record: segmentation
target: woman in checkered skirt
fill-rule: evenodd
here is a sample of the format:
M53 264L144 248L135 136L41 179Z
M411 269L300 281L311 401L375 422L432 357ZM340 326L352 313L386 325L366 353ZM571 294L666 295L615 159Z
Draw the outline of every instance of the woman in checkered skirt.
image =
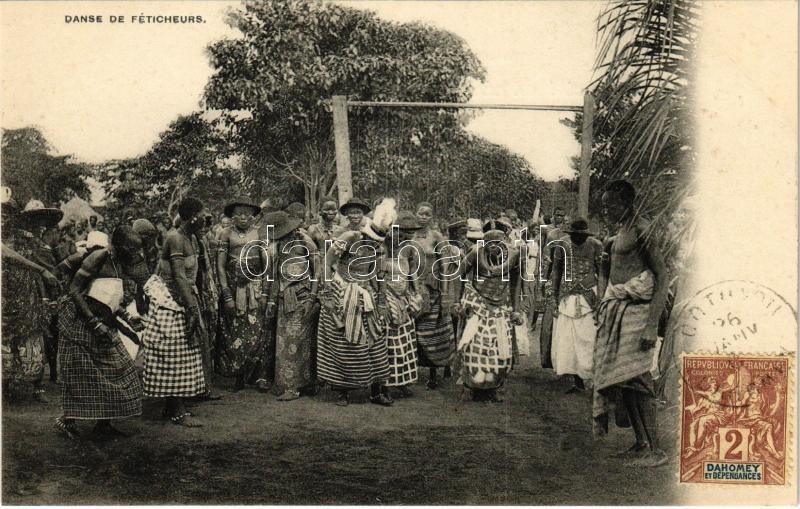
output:
M462 376L466 387L471 389L473 400L500 402L496 390L501 387L516 358L516 343L514 335L514 326L523 323L520 311L520 251L525 249L515 247L508 238L509 226L499 221L489 221L484 226L484 246L479 245L467 256L464 268L474 274L470 281L466 282L461 304L466 314L466 322L458 346L462 361Z
M421 228L415 216L412 212L401 212L395 224L398 228L392 230L386 238L386 256L382 261L382 271L386 289L387 327L386 333L390 371L390 376L386 386L398 388L400 397L406 398L412 396L409 386L418 380L418 371L417 342L414 317L420 310L422 298L415 290L414 281L410 278L409 249L402 250L403 244L413 239L413 232Z
M198 248L195 234L201 227L204 218L200 213L204 207L199 200L189 197L180 202L177 208L182 224L166 233L159 263L159 276L152 277L145 286L145 291L150 301L147 323L142 337L145 349L144 394L149 397L165 399L164 416L169 418L174 424L189 427L202 426L185 408L184 399L201 395L206 392L202 353L203 335L207 333L201 317L196 284L198 267Z
M95 431L102 434L122 434L111 426L110 420L128 418L140 415L142 410L142 388L136 368L117 334L118 329L133 339L135 335L124 324L117 320L117 315L138 329L140 325L139 320L126 314L126 296L123 287L123 279L132 280L141 286L150 274L143 258L137 255L141 249L141 239L129 226L123 226L114 231L110 247L97 250L88 254L73 277L67 298L61 300L58 318L59 342L58 360L61 370L61 400L63 415L56 420L56 428L70 439L78 434L76 420L97 420Z

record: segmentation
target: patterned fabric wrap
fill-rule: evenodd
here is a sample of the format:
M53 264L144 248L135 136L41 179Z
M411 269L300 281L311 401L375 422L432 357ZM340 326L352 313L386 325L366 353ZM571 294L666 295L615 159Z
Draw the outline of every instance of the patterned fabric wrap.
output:
M450 314L441 312L441 298L437 298L431 302L430 312L420 314L416 320L416 327L421 366L430 367L441 367L449 365L455 353L454 338L452 320Z
M122 419L140 415L142 411L142 386L134 364L117 335L111 340L98 337L78 315L73 302L68 299L62 299L58 322L58 327L60 338L58 346L58 362L60 366L61 394L61 403L65 417L75 419Z
M352 284L360 285L363 290L370 292L369 282L345 282L340 278L334 277L323 296L323 305L320 312L317 339L317 356L318 378L334 386L351 389L365 387L374 382L386 382L390 374L386 339L383 334L382 327L378 327L376 336L365 342L355 342L348 338L343 319L343 301L346 287ZM371 317L376 320L373 313L360 312L363 329L372 331L372 327L366 322Z
M415 383L418 379L418 361L414 322L410 319L398 326L390 325L386 333L390 374L387 386L404 386Z
M344 318L345 338L355 344L364 344L369 343L381 337L381 325L375 307L375 298L371 288L363 286L356 281L345 281L337 272L332 278L342 286L343 290L341 301L342 314Z
M500 387L513 365L513 338L514 330L511 320L511 308L506 305L498 306L490 303L475 291L471 284L467 282L461 304L470 310L458 348L462 355L463 379L467 387L479 389L490 389Z
M607 391L619 384L628 384L644 376L648 377L653 362L654 350L643 351L640 346L640 340L648 324L650 305L654 290L655 280L652 271L646 270L624 283L608 286L604 297L598 309L598 327L593 356L594 361L593 376L595 389L593 407L593 416L597 418L607 413L613 406L613 396Z
M43 327L47 322L46 310L40 295L41 278L36 272L8 263L3 263L2 272L2 291L0 295L2 299L2 345L3 379L13 379L19 381L41 378L43 371ZM13 247L22 255L30 260L32 253L30 242L21 242Z
M312 369L312 360L313 344L316 339L316 322L314 318L318 311L312 308L309 314L305 312L307 302L313 302L313 298L308 287L309 282L306 280L285 288L283 294L291 293L292 298L289 302L284 298L278 300L277 318L275 384L282 389L297 390L312 385L314 381L314 375Z
M144 289L150 300L150 304L144 331L141 335L144 348L144 394L149 397L157 398L164 397L190 397L206 393L206 388L201 345L189 346L186 315L182 307L174 300L166 286L157 276L152 276L145 285Z

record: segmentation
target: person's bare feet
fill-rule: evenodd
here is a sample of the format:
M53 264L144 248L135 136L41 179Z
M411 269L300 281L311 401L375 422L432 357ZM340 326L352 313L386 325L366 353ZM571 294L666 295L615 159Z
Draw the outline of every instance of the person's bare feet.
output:
M631 458L624 462L624 466L633 468L636 467L653 468L665 465L668 461L667 455L659 449L652 450L649 450L644 454L640 456Z
M187 427L189 428L202 427L203 425L200 421L196 420L192 415L187 412L171 417L171 422L176 425Z

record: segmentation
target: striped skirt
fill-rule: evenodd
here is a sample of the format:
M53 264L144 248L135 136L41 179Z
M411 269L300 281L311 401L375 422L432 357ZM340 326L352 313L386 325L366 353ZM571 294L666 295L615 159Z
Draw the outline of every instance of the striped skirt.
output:
M454 352L454 335L452 318L449 312L441 312L441 296L439 295L431 304L430 311L421 314L417 317L415 322L419 353L420 365L426 367L439 367L448 366L453 358Z
M388 381L390 374L387 345L384 337L362 343L351 343L345 336L345 328L337 318L342 316L335 310L341 306L330 307L323 305L320 311L317 340L317 360L318 380L326 382L335 387L346 389L354 389L368 386L373 383ZM335 302L341 302L345 287L334 280L330 287L331 299ZM363 313L362 318L365 322L364 328L367 328L366 317Z
M151 309L145 329L141 336L144 346L144 375L143 379L145 396L156 398L167 397L191 397L206 393L206 389L201 346L189 346L187 342L186 317L184 313L161 307Z
M399 326L390 326L387 331L387 343L390 374L387 386L399 387L415 383L418 378L418 367L417 350L414 323L412 319Z

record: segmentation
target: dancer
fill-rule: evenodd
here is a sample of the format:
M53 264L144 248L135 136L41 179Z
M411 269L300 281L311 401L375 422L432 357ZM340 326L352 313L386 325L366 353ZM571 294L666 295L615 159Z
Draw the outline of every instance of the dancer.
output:
M302 220L285 212L272 212L264 216L264 221L273 226L271 242L275 243L273 256L270 265L276 278L265 283L265 291L269 296L269 304L277 310L276 327L275 385L281 393L278 397L278 401L290 401L300 398L302 390L315 388L312 357L315 352L313 346L316 340L316 316L318 310L315 306L321 270L321 260L317 249L310 237L300 231Z
M345 406L349 404L349 391L367 386L371 389L371 403L387 406L394 404L385 385L390 375L384 320L382 314L385 310L385 296L382 292L376 265L385 235L394 220L392 201L375 217L378 222L364 227L362 231L348 231L341 234L326 254L324 278L326 286L320 294L321 307L318 331L318 377L339 393L338 405ZM341 207L342 214L350 218L360 218L371 209L363 200L354 197Z
M246 383L254 383L259 391L268 393L274 380L274 359L275 353L274 336L266 333L265 324L268 296L265 292L264 276L267 266L267 253L258 242L263 241L253 223L256 215L260 213L260 207L246 197L241 197L227 204L224 209L225 215L233 220L232 226L222 231L218 244L217 266L221 293L224 305L223 327L224 337L220 358L221 370L226 375L235 377L234 392L243 389Z
M462 375L465 386L472 391L473 401L502 402L497 393L514 363L516 348L513 326L522 324L522 316L519 311L520 285L520 262L524 249L514 246L508 236L509 226L503 222L491 220L484 225L484 245L478 245L466 258L464 270L472 273L471 279L466 282L461 303L466 313L466 323L457 348L462 356Z
M386 238L386 255L382 262L386 290L387 328L386 333L390 370L390 376L386 386L397 388L400 397L407 398L413 395L409 385L417 382L418 374L417 343L414 318L421 308L421 296L415 291L413 278L411 278L408 248L413 235L420 227L415 215L409 211L403 211L398 216L395 226Z
M450 311L453 303L449 301L449 294L441 292L446 285L442 276L443 264L441 260L443 256L442 249L446 242L441 233L431 228L431 222L433 218L433 208L430 203L422 202L417 207L416 215L421 228L415 233L414 241L420 250L419 266L411 267L417 278L416 287L423 299L422 309L415 322L419 348L420 365L429 368L429 378L425 386L432 390L438 388L437 368L441 367L445 368L445 378L450 376L450 366L455 350L453 327Z
M626 181L618 180L610 183L602 197L603 210L609 225L616 225L617 231L604 250L610 254L608 264L603 265L599 279L599 295L603 296L597 312L598 330L594 351L594 366L593 371L594 393L593 415L596 435L601 436L608 432L609 411L623 409L625 413L617 413L617 423L632 425L636 443L622 454L631 457L628 466L657 466L665 463L668 459L658 446L654 387L650 373L657 337L659 321L667 298L668 272L660 251L646 236L647 222L636 216L634 207L635 191L632 185Z
M117 317L138 328L139 322L126 314L126 304L131 298L123 291L123 280L130 280L139 285L143 284L149 274L142 258L136 256L141 248L141 240L130 226L121 226L114 231L109 247L89 253L72 279L69 289L69 298L61 302L58 317L59 342L58 359L61 370L61 404L63 413L56 421L56 428L68 438L73 439L80 434L75 420L96 420L95 432L104 435L124 435L110 425L112 420L124 419L140 415L142 410L142 388L137 371L116 331L120 331L132 338L133 334Z
M567 393L584 391L584 380L591 378L593 350L596 333L593 311L597 303L596 289L598 272L603 250L602 244L592 236L588 229L588 222L582 218L578 218L563 232L569 235L570 241L569 250L565 256L562 250L556 250L552 274L554 324L552 358L554 369L557 375L571 375L574 383Z
M200 213L203 208L201 201L188 196L179 203L178 208L181 225L168 231L164 237L164 243L159 261L159 276L152 276L143 287L150 303L142 339L144 346L144 395L164 400L163 416L170 419L173 424L189 427L203 426L185 407L185 400L205 394L207 390L203 368L202 347L206 332L201 315L196 284L198 267L198 247L195 235L200 229L203 219Z

